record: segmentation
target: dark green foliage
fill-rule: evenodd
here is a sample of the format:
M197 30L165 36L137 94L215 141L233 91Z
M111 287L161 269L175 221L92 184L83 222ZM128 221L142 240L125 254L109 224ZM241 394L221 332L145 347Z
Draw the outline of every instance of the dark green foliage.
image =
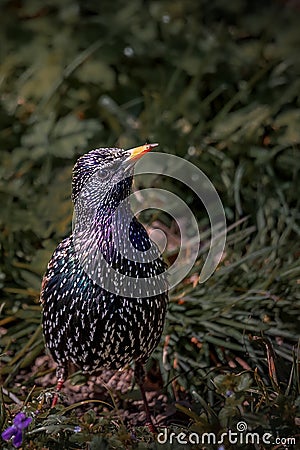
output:
M14 380L21 370L28 370L43 349L38 301L41 277L56 245L71 230L72 208L70 197L70 181L72 166L79 155L94 147L115 145L127 148L149 141L160 143L160 150L189 159L206 173L220 193L230 228L224 257L216 273L203 285L197 284L197 276L207 249L205 238L202 253L192 275L172 292L164 340L154 356L159 360L165 387L171 401L176 390L194 401L192 410L178 403L178 408L190 419L191 429L199 433L213 431L220 435L228 426L234 428L240 417L261 434L268 429L280 436L294 436L299 418L299 374L297 362L299 331L299 231L300 59L299 8L285 1L248 2L244 0L224 1L164 0L148 2L140 0L105 2L71 0L29 1L1 1L0 28L0 146L0 222L1 352L1 373L3 388L0 425L6 428L21 407L31 415L48 392L40 387L29 395L35 377L31 375L21 390ZM70 410L60 405L54 414L45 409L34 418L26 438L26 449L45 448L161 448L144 429L138 428L132 437L115 411L79 414L76 405ZM204 237L208 222L202 208L185 188L169 180L151 179L152 185L175 190L193 209ZM179 432L182 428L171 424L170 429ZM154 213L146 216L150 220L158 218ZM73 433L76 426L81 426L81 432ZM18 398L9 398L8 391Z

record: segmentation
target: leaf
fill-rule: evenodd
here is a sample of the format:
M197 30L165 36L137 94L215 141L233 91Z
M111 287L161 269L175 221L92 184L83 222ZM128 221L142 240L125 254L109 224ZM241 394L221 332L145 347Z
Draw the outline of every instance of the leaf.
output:
M93 83L100 87L104 90L109 90L114 88L115 84L115 74L112 68L107 64L101 61L93 60L88 60L77 70L76 75L81 82L86 83Z
M274 122L274 127L279 128L282 133L280 138L279 136L278 142L282 144L290 143L291 145L300 144L300 131L299 127L300 119L300 113L299 109L293 109L286 111L279 114Z
M225 139L229 137L236 142L243 134L249 140L255 132L262 131L263 127L269 122L270 112L270 107L266 105L255 105L255 103L246 107L238 109L237 111L229 113L226 117L222 117L220 121L216 120L216 124L212 133L213 138L218 140Z
M102 126L96 119L90 119L82 121L78 119L72 114L69 114L61 118L55 125L52 133L51 134L51 142L49 149L52 154L58 157L64 157L71 158L77 150L85 147L89 138L90 139L97 131L101 130Z

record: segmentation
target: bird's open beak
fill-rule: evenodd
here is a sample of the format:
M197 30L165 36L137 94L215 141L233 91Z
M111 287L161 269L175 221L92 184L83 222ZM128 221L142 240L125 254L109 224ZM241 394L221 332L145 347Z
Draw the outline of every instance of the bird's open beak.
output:
M144 155L146 153L152 150L152 148L156 147L160 144L156 143L152 143L154 144L147 144L137 147L134 148L127 151L128 155L128 157L127 161L133 161L138 159Z

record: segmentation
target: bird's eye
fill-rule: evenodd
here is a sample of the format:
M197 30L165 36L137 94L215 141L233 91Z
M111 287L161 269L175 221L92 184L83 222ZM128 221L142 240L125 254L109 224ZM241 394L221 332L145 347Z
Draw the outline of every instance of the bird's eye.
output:
M109 176L110 175L109 171L105 169L102 169L97 172L98 178L102 181L106 180Z

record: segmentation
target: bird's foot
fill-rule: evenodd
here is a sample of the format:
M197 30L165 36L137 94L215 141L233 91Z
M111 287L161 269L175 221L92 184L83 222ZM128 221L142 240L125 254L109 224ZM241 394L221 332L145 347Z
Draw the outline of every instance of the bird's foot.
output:
M158 430L152 421L153 420L149 421L149 419L146 423L146 425L151 433L154 434L158 434Z
M151 417L148 403L144 387L145 377L145 372L142 363L136 361L135 366L135 375L136 381L139 386L143 400L146 417L146 425L151 433L155 434L159 433L153 422Z
M55 407L58 401L58 393L55 393L53 397L51 405L51 409Z
M59 379L56 387L56 391L52 400L51 408L54 408L56 405L58 401L59 395L59 393L62 388L64 383L64 379Z

